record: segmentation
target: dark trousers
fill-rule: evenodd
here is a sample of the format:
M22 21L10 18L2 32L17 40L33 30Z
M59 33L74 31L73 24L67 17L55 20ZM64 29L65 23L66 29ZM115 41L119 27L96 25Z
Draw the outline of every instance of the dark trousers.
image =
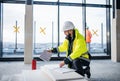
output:
M84 76L85 72L86 69L90 69L89 64L90 66L90 62L87 61L79 58L74 60L73 61L70 65L69 63L69 67L76 70L76 72ZM82 67L86 66L85 67L85 68Z

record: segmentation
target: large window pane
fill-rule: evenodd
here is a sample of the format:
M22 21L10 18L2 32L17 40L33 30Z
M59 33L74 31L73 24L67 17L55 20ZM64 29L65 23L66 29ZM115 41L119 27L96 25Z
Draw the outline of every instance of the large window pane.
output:
M24 46L23 47L24 43L24 20L25 8L23 4L3 4L3 56L9 55L8 58L9 56L15 54L13 55L23 54ZM18 30L16 35L16 31L15 33L17 27Z
M59 0L33 0L36 1L44 1L47 2L45 1L53 2L57 2Z
M97 4L106 4L106 0L86 0L86 3Z
M58 41L58 6L56 5L42 5L38 4L33 6L34 16L34 24L33 28L34 34L34 54L40 54L43 50L48 49L53 47L57 47ZM25 4L10 4L4 3L3 6L4 7L3 10L3 51L4 55L2 56L8 55L10 56L14 54L15 55L20 56L20 54L23 55L24 49L24 28ZM93 35L91 44L91 48L90 52L94 54L103 53L105 56L107 47L106 36L106 8L100 8L100 5L97 9L97 7L87 7L86 10L86 22L90 29ZM82 22L84 20L82 16L85 14L82 14L82 6L68 6L64 6L65 4L64 5L60 5L60 15L59 13L60 22L59 27L60 25L60 32L59 30L60 36L60 44L62 43L65 37L65 36L62 30L63 24L64 22L68 20L72 21L75 25L75 26L84 36L83 27L84 29L83 24L86 24ZM103 1L97 0L86 0L86 3L89 4L106 4L106 0L101 0ZM67 3L82 3L83 0L60 0L58 1ZM16 23L19 31L18 33L17 31L17 36L15 30L15 29ZM58 0L50 0L46 0L45 1L46 3L48 1L53 2L57 2ZM66 55L62 53L60 54L61 56L64 55L62 56ZM36 1L44 1L42 0L33 0Z
M86 13L86 17L87 25L89 28L89 29L92 33L91 45L90 48L91 46L90 51L92 53L98 53L96 54L100 53L104 54L106 50L106 43L107 45L106 40L106 9L100 8L91 8L89 7L85 9L87 10Z
M113 5L113 0L110 0L110 5Z
M60 0L60 2L65 2L76 3L82 3L82 0Z
M35 35L34 40L35 38L34 42L35 48L34 47L35 51L35 54L41 54L39 53L46 49L54 47L58 46L57 45L57 38L58 34L57 27L58 29L57 19L58 21L57 16L57 6L53 6L39 5L34 5L34 22L36 22L36 25L34 25L34 33L35 31L34 37Z

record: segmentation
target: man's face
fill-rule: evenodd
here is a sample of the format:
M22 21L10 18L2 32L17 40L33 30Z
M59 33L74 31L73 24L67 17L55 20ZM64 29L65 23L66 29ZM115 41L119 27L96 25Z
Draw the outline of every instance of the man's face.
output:
M64 34L67 36L70 34L72 37L73 31L74 30L68 30L64 31Z

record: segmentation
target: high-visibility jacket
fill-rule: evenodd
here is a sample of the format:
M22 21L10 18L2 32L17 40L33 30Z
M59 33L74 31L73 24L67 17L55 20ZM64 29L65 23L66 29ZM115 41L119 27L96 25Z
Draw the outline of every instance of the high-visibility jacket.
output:
M81 35L77 29L75 29L75 38L73 42L72 52L69 57L73 60L77 58L80 58L81 56L85 58L89 58L88 54L83 54L88 51L87 46L86 48L86 43L85 38ZM69 42L66 38L63 43L58 47L59 52L66 52L66 57L68 57L68 46Z
M92 34L91 33L87 28L86 33L86 42L88 43L92 42L91 41Z

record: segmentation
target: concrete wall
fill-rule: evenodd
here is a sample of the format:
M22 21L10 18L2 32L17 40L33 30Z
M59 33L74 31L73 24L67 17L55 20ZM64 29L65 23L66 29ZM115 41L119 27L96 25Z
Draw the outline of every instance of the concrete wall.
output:
M24 41L24 63L27 64L31 64L32 63L33 55L33 5L30 3L33 1L29 2L31 0L28 0L27 4L26 5L25 18L25 34L24 38L25 36Z
M116 0L115 5L116 6L116 10L115 10L115 18L112 20L112 28L111 28L111 60L115 62L120 62L120 6L119 5L120 4L119 2L119 0ZM118 4L119 3L119 4ZM117 5L116 4L117 4Z
M119 61L120 63L120 9L117 9L117 13L116 24L117 32L116 30L117 34L117 61Z

